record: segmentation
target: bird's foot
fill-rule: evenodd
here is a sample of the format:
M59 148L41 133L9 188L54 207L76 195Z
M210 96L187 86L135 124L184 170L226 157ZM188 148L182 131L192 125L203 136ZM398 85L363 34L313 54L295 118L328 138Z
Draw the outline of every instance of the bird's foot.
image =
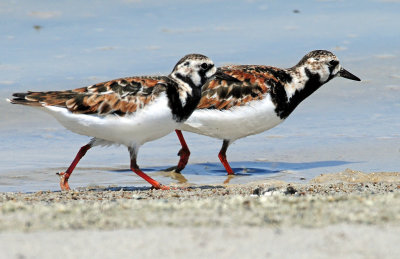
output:
M65 173L64 172L60 172L56 174L60 177L60 186L62 191L66 191L70 190L70 188L68 182L68 178L65 177Z
M233 174L229 174L227 175L227 179L222 183L226 184L230 184L228 183L236 176L233 172Z
M163 185L159 185L161 186L152 186L151 189L156 190L186 190L189 188L181 187L175 187Z
M162 171L167 172L174 172L180 174L181 174L180 170L179 172L177 168L179 167L178 166L174 166L167 168L162 170Z

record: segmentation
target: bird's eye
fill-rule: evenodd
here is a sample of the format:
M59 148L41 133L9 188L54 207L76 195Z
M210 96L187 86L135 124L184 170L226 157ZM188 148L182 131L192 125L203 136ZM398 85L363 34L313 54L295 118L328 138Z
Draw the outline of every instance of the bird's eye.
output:
M188 66L189 64L189 62L185 62L184 65L184 66Z
M208 64L207 63L203 63L202 65L201 63L201 68L205 69L204 70L208 68Z
M336 60L332 60L328 63L333 67L335 67L339 62Z

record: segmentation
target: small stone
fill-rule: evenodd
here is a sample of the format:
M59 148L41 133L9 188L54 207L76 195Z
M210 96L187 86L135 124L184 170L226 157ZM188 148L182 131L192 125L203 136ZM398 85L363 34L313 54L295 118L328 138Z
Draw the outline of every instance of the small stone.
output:
M296 189L291 186L288 186L285 192L283 193L287 195L289 194L292 195L296 193L298 191Z
M260 196L262 191L261 188L262 187L257 187L259 188L254 189L252 195L255 195Z

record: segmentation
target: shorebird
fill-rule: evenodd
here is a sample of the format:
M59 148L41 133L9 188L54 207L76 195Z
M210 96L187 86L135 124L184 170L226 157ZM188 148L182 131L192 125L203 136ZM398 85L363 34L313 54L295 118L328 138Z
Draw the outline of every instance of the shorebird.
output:
M74 160L66 171L59 173L61 190L70 190L68 180L77 164L90 148L99 145L119 144L128 147L131 161L130 169L157 189L169 189L169 187L162 185L140 170L136 160L138 152L140 146L147 142L163 137L177 128L190 116L198 104L201 97L201 88L204 83L217 72L213 63L208 57L198 54L189 54L182 58L175 66L172 72L167 76L142 76L122 78L72 90L60 91L13 93L14 98L8 101L14 104L20 104L39 108L55 117L64 127L76 133L93 137L89 143L81 147Z
M301 102L324 84L336 77L341 77L353 80L360 81L360 79L343 68L334 54L325 50L315 50L304 56L297 65L287 69L261 65L234 65L217 68L221 72L231 77L227 79L216 77L208 81L203 87L202 97L195 111L191 116L176 132L182 147L178 154L180 158L179 162L175 169L179 173L186 165L190 155L190 151L180 130L192 132L224 140L218 156L229 175L235 174L226 159L226 152L230 144L238 139L263 132L276 126L285 120Z

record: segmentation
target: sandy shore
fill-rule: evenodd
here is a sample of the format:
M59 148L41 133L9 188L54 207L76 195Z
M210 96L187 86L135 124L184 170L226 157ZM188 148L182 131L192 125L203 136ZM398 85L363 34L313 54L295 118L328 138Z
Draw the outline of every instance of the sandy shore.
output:
M193 186L187 190L160 191L143 188L102 188L80 189L67 192L0 193L0 256L6 258L52 258L59 253L66 257L86 257L92 254L102 257L128 256L134 254L139 257L163 255L169 257L240 257L251 258L280 257L291 254L300 257L318 256L331 257L344 256L354 258L398 258L400 254L400 209L400 173L377 173L367 174L348 170L342 173L320 176L304 184L269 181L240 185Z

